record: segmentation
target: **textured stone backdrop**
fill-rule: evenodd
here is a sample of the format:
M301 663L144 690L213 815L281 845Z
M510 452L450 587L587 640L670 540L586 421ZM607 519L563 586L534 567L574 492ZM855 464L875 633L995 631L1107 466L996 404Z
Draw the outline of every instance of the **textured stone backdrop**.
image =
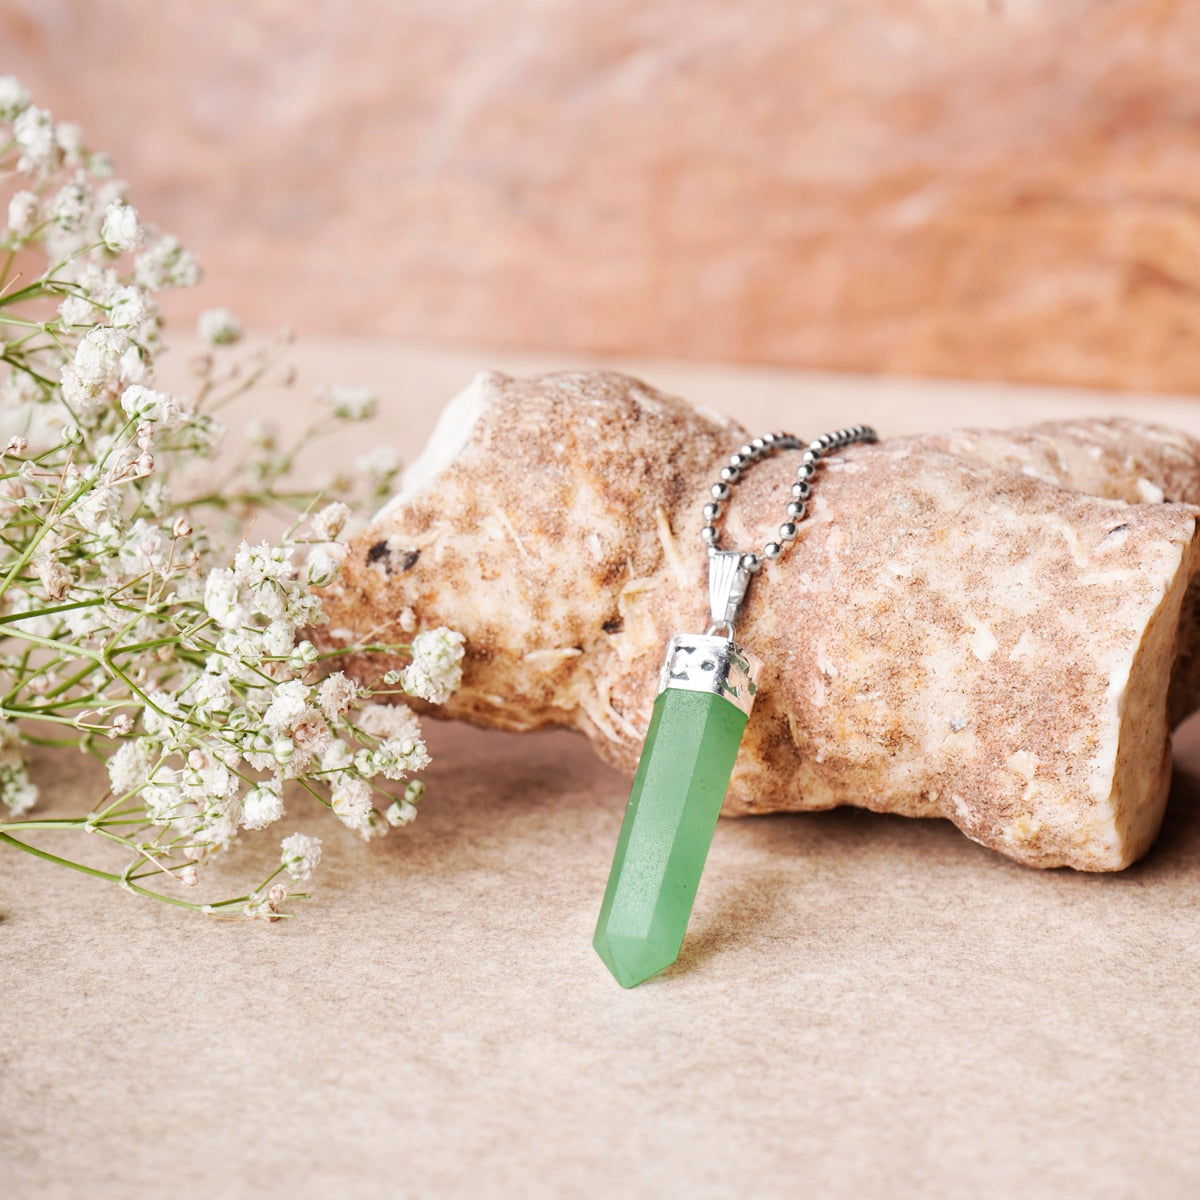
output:
M178 232L206 261L210 285L184 304L231 303L250 323L500 344L1200 391L1200 5L1182 0L517 0L208 1L202 6L171 0L8 0L0 9L0 70L15 70L57 114L83 120L95 144L111 149L143 212Z

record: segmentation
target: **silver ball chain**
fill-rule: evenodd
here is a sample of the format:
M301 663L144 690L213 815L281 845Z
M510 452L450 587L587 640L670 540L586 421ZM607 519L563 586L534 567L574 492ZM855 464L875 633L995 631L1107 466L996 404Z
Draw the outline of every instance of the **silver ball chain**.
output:
M704 526L701 531L702 541L713 550L719 550L719 532L714 522L720 518L723 506L731 497L733 487L740 479L743 472L760 460L782 450L803 450L802 460L791 488L792 499L786 509L787 520L779 526L778 539L765 542L761 556L752 552L741 555L741 568L753 575L760 572L765 561L779 559L786 545L797 537L797 522L803 519L817 465L823 457L855 443L875 443L878 439L875 429L864 425L853 426L824 434L807 444L793 435L784 433L769 433L754 438L729 457L728 464L720 471L720 480L710 488L711 500L703 506Z

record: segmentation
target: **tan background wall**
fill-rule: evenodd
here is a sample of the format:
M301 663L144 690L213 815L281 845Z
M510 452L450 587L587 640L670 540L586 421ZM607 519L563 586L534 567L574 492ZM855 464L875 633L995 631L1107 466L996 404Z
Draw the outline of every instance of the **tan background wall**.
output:
M0 10L0 70L14 70L57 115L83 120L94 144L111 150L145 214L179 233L207 265L210 282L190 306L230 303L250 323L505 345L1200 391L1200 5L1182 0L582 0L360 0L356 3L208 0L204 5L136 0L9 0Z

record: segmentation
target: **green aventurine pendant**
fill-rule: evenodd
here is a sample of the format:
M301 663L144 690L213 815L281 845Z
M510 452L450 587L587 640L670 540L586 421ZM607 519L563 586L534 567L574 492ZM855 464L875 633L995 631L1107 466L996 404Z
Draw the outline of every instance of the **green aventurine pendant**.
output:
M651 719L621 830L593 944L619 984L630 988L671 965L678 957L754 695L761 664L727 637L682 634L670 642Z
M811 480L821 456L853 442L875 440L874 430L856 425L806 445L788 434L769 434L746 445L730 459L704 508L703 538L708 547L711 626L706 634L676 635L668 645L651 719L623 821L592 945L619 984L631 988L670 966L678 958L722 805L758 686L762 663L735 643L733 625L752 576L797 536L796 522L803 517ZM718 549L715 521L741 471L758 459L783 448L805 450L778 540L766 543L762 556Z

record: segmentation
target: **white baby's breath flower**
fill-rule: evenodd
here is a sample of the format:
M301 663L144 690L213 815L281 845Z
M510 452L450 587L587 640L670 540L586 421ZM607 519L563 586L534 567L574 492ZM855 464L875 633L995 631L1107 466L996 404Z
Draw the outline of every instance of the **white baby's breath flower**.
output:
M187 802L182 791L176 782L176 771L157 771L153 781L145 785L139 793L139 797L146 807L149 818L154 824L165 825L176 819L187 806Z
M289 622L283 619L279 619L271 622L263 632L263 648L267 655L275 657L286 657L292 653L295 645L295 627Z
M30 782L23 767L18 769L0 768L0 800L8 809L11 817L20 817L34 807L39 795L38 787Z
M127 737L133 730L135 722L128 713L120 712L112 720L109 727L109 734L113 737Z
M143 738L123 742L108 759L106 764L112 790L117 797L123 796L141 786L148 779L152 764L150 749Z
M320 771L327 777L330 782L335 782L341 778L343 774L353 767L354 755L348 744L340 739L335 739L320 753Z
M143 232L136 209L121 200L114 200L106 209L100 233L101 240L108 249L114 253L126 253L136 248L143 239Z
M58 191L49 204L47 212L49 218L62 232L73 233L81 230L91 215L94 199L90 188L80 182L73 182L65 185Z
M85 256L76 259L62 268L61 275L65 280L74 283L77 293L85 296L98 305L108 305L121 284L114 268L100 265Z
M88 492L70 511L71 517L84 529L90 532L96 532L102 524L111 524L119 509L119 497L115 488L99 486Z
M293 586L288 594L286 608L287 617L298 627L311 627L321 623L323 610L320 597L306 588Z
M11 816L20 817L36 804L39 790L28 780L27 767L22 751L18 732L14 722L0 718L0 803L8 809Z
M374 751L379 769L379 773L391 780L398 780L416 771L424 769L431 761L424 742L418 738L391 738L382 742Z
M350 515L350 508L343 502L334 502L322 508L311 518L311 525L314 536L324 541L334 541L343 530Z
M59 562L53 559L41 558L35 563L35 570L42 584L46 599L52 602L62 600L69 590L73 581L72 573Z
M227 630L220 635L217 643L219 654L214 657L215 665L208 668L213 671L228 673L232 678L245 679L249 673L261 664L264 656L261 633L256 629L243 626ZM247 620L252 619L252 614L247 609Z
M126 335L118 331L98 328L89 331L80 342L73 359L73 365L81 385L93 391L98 391L109 386L114 378L120 359L128 344Z
M355 716L355 724L359 729L381 739L394 738L419 740L421 736L421 725L417 714L405 704L365 704Z
M284 815L284 808L280 786L277 782L267 781L259 784L247 794L243 801L242 823L245 828L253 830L264 828Z
M307 708L292 726L291 737L297 751L304 759L303 764L292 763L294 768L300 765L307 769L313 756L319 756L331 743L333 736L322 713L312 708Z
M299 833L294 833L281 840L281 862L293 880L302 883L308 880L320 863L322 854L322 844L319 838Z
M21 153L18 162L18 170L31 174L46 174L58 166L61 152L55 137L53 120L49 112L41 108L30 106L20 111L13 121L13 138Z
M371 816L373 809L370 786L361 779L349 779L336 785L331 791L331 804L334 813L347 827L360 833L367 840L372 833Z
M197 326L199 336L210 344L216 346L230 345L239 341L242 336L242 328L238 320L230 310L222 307L205 310L199 316Z
M434 703L444 703L461 684L465 637L461 634L444 626L416 635L413 645L413 661L401 673L401 685L410 694Z
M134 384L123 391L120 402L122 409L129 418L138 418L142 420L170 424L178 417L179 409L177 400L171 394L153 390L139 384Z
M309 551L306 562L306 577L309 584L315 587L325 587L332 583L337 576L341 566L341 558L333 556L325 546L314 546Z
M139 330L142 325L157 314L153 312L147 293L142 289L134 286L122 285L115 289L109 299L109 323L114 327L133 330Z
M130 344L121 355L118 366L119 381L124 384L130 384L142 382L148 374L147 362L141 348L135 344Z
M415 805L406 800L397 800L392 803L385 812L385 818L390 826L397 827L408 825L417 815L418 811Z
M139 518L129 526L119 552L121 563L126 569L140 573L147 568L161 572L166 567L166 559L170 552L170 543L164 531L154 523ZM147 456L139 456L138 464Z
M265 584L289 581L294 577L294 568L291 563L292 548L272 545L266 542L252 546L243 541L240 545L234 559L234 572L239 584L252 589L260 588Z
M318 689L318 699L322 712L331 721L335 721L351 708L357 697L357 685L342 672L336 672L323 679Z
M179 703L170 695L158 690L147 694L148 702L143 710L142 719L145 730L150 737L162 740L169 740L173 738L178 724L183 715Z
M192 689L192 701L203 714L229 711L234 706L235 698L228 678L222 675L206 672L198 677Z
M135 281L141 286L154 290L175 287L190 287L199 282L201 275L200 269L193 256L181 246L177 238L171 235L162 235L137 257L134 270Z
M62 154L65 165L73 168L83 166L86 152L82 127L78 123L64 121L57 124L55 128L55 139Z
M30 98L28 93L17 78L11 75L2 75L0 79L0 121L11 122L29 105Z
M237 836L238 824L233 814L218 811L205 814L203 822L197 827L192 836L194 846L206 852L228 848Z
M99 310L87 299L80 295L72 294L65 297L59 307L59 313L60 319L65 326L90 326L96 324L96 317Z
M62 369L61 385L64 398L77 416L86 421L97 416L118 383L121 358L129 344L127 337L122 331L98 327L90 330L79 342L72 361Z
M0 385L0 406L12 409L25 409L43 398L42 385L28 372L12 367Z
M249 607L242 602L240 590L233 571L228 568L215 568L207 575L204 597L204 607L209 616L223 629L232 630L247 624L250 618Z
M40 220L40 205L36 194L28 190L19 190L10 197L7 213L7 219L10 236L15 242L20 243L28 239L37 227Z
M345 420L356 421L366 420L375 414L378 403L377 395L369 388L345 386L332 386L320 390L319 398L331 408L335 416Z
M277 732L288 730L306 711L308 700L312 689L300 680L292 680L276 685L273 699L263 715L263 722L271 730Z

